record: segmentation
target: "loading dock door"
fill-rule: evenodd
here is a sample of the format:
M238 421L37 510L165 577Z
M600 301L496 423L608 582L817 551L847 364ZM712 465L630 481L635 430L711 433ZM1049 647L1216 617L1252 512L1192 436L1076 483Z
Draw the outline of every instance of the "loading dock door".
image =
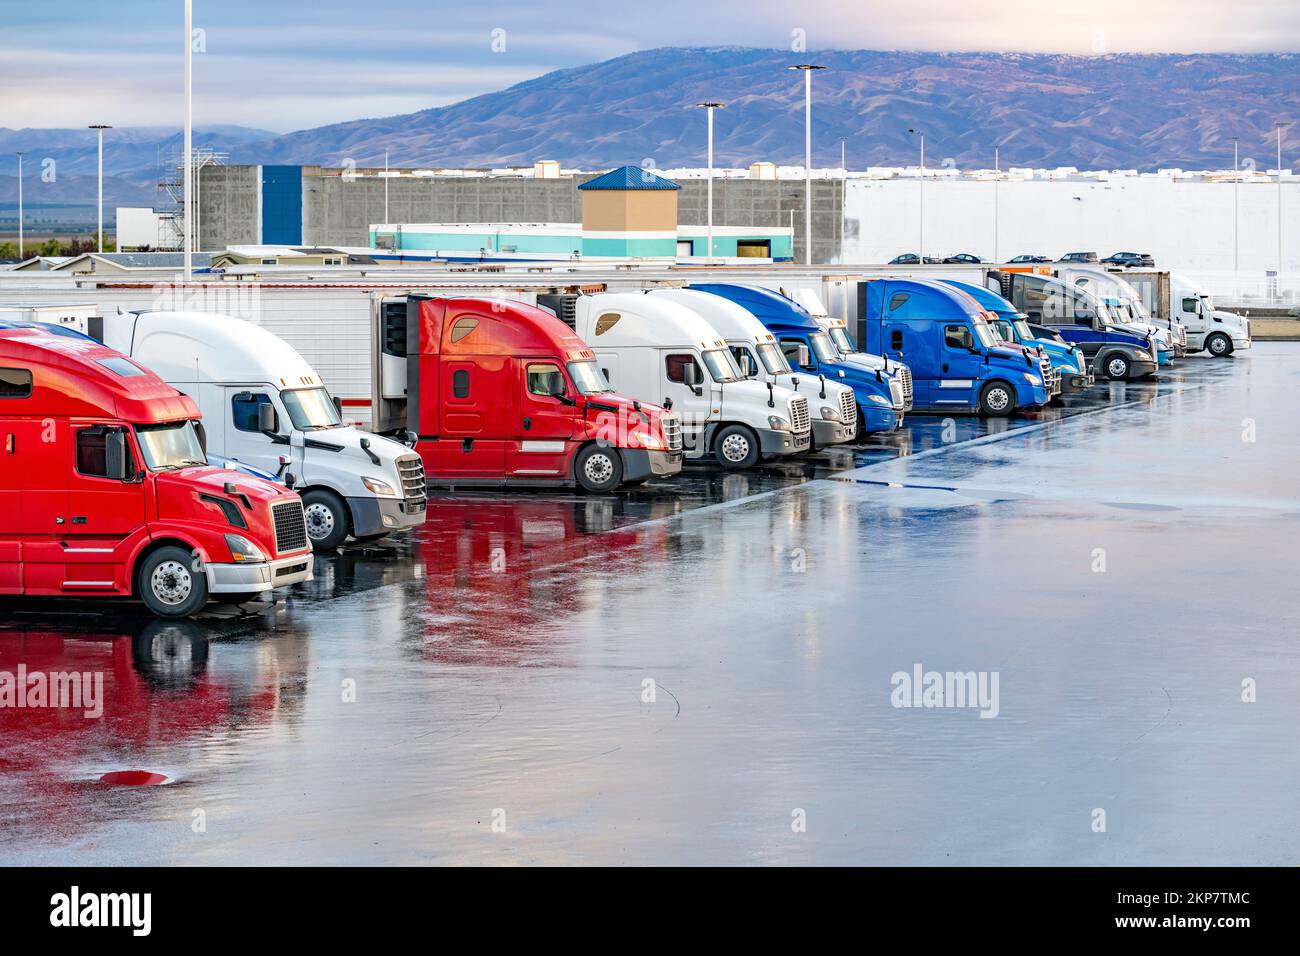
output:
M737 240L737 257L771 258L770 240Z

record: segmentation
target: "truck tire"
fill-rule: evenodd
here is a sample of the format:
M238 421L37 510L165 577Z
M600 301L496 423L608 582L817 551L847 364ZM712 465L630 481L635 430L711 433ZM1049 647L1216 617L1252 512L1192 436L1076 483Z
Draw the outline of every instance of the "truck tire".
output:
M981 413L987 416L1000 417L1005 417L1011 414L1015 409L1015 392L1012 386L1004 382L994 381L985 385L980 393L979 408Z
M196 559L191 552L176 546L166 546L151 553L137 565L136 574L137 595L154 615L165 618L185 618L198 610L207 602L208 592L206 575L195 567Z
M575 459L574 466L575 479L580 487L588 493L600 494L611 492L622 483L623 467L621 456L616 449L596 444L590 444L581 449Z
M349 516L347 506L339 496L326 489L313 489L302 496L308 537L315 551L327 551L337 549L349 535Z
M756 435L748 428L742 425L730 424L719 430L714 440L714 450L716 458L724 469L736 471L752 468L759 460L761 453L761 447Z
M1102 366L1107 378L1112 381L1121 381L1129 379L1131 365L1127 357L1120 353L1111 353L1105 359Z
M1223 333L1216 332L1209 335L1205 341L1205 347L1209 354L1214 357L1225 357L1233 353L1233 346L1230 337Z

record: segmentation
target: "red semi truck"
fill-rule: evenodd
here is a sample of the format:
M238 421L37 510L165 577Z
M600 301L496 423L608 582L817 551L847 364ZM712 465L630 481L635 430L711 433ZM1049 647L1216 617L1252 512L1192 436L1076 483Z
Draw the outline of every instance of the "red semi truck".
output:
M198 610L212 594L238 603L264 591L311 579L313 563L300 496L273 482L206 465L202 427L194 401L121 354L88 339L60 336L36 329L0 330L0 595L100 596L137 597L159 617L184 617Z
M598 493L680 472L682 465L680 418L662 407L614 394L588 346L554 314L521 302L497 298L449 298L409 295L380 299L376 313L374 431L413 434L431 485L575 486Z

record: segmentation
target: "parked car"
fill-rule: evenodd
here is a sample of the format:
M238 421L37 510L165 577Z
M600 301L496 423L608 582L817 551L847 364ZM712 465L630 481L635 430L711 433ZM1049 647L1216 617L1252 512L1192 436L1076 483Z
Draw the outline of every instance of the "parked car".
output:
M966 253L960 253L946 257L943 261L944 264L979 264L985 262L981 257Z
M906 253L895 257L887 264L894 265L910 265L931 264L939 264L939 259L932 257L924 257L923 263L921 258L918 254L912 253Z
M1118 252L1100 261L1104 264L1126 267L1153 269L1155 265L1153 257L1147 253Z
M1027 264L1046 263L1052 261L1049 257L1035 254L1021 254L1007 261L1012 264Z
M1065 263L1098 263L1098 253L1089 251L1090 252L1070 252L1063 255L1058 261Z

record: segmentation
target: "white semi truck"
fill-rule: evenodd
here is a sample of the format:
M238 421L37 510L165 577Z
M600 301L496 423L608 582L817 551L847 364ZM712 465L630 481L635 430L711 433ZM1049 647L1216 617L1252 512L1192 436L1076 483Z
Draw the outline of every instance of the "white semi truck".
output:
M192 398L201 410L208 452L274 473L302 495L310 540L317 550L336 549L349 535L361 541L416 527L425 521L426 497L424 470L420 456L404 444L345 425L338 402L331 397L319 375L292 346L257 325L228 316L206 313L137 311L104 316L104 343L128 355Z
M723 335L688 307L652 294L628 292L580 295L573 304L575 331L593 350L609 384L622 394L669 407L682 418L682 449L689 460L713 455L726 470L744 470L764 459L808 452L811 442L809 402L806 394L769 382L765 384L745 378Z
M1195 280L1181 273L1150 270L1130 270L1123 273L1124 280L1136 290L1147 310L1157 321L1171 319L1186 329L1187 349L1192 352L1204 350L1214 357L1221 357L1252 347L1248 319L1235 313L1215 309L1211 294Z
M726 341L746 377L787 387L806 396L812 407L812 449L816 450L854 440L857 433L857 402L852 388L824 377L798 376L792 369L775 337L755 316L740 305L716 295L687 289L658 289L650 292L650 296L680 303L705 319Z

